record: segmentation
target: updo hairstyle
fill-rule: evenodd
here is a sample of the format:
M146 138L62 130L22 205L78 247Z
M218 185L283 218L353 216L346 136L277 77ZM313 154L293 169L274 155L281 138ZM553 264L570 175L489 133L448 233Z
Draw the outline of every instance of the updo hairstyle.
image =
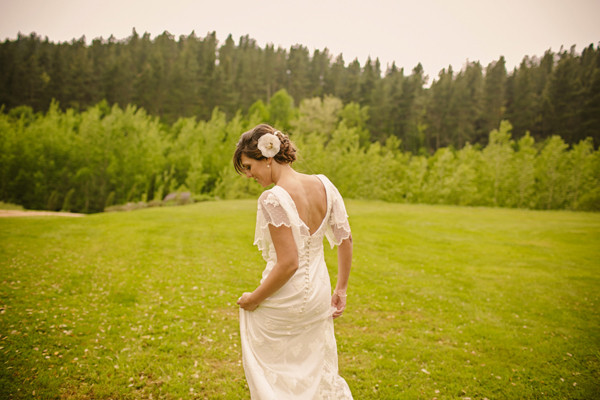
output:
M233 159L234 168L238 174L243 174L243 169L241 160L242 154L249 158L257 160L267 159L258 148L258 142L259 138L268 133L277 135L281 143L279 152L272 158L277 162L281 164L292 164L296 159L296 148L286 135L267 124L261 124L242 134L240 139L237 144Z

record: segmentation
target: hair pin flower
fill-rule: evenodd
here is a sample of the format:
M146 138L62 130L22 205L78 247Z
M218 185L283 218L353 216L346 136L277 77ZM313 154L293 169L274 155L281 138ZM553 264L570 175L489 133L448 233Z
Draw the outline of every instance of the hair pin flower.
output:
M262 136L258 139L258 143L257 147L261 152L263 156L268 158L273 157L280 151L280 147L281 143L279 138L275 134L267 133Z

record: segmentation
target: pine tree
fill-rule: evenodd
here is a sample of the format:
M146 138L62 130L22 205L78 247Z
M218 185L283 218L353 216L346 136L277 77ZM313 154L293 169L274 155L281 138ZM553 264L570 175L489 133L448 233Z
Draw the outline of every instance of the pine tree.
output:
M481 124L477 139L478 143L486 143L488 134L491 130L500 125L500 121L504 118L505 110L505 87L507 76L504 57L502 55L500 59L489 64L486 68L483 91L483 101L481 117Z
M568 143L574 143L577 137L577 129L581 123L580 116L580 111L583 105L583 85L579 75L579 63L574 52L574 47L569 52L565 51L561 52L559 60L547 84L545 94L543 116L545 123L545 135L560 135Z

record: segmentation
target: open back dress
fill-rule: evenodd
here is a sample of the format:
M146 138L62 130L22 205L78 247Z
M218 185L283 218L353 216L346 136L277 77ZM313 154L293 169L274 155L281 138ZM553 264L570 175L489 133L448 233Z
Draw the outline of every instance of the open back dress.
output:
M261 279L266 278L276 263L277 257L268 226L286 226L291 228L298 252L299 266L294 275L276 293L264 300L256 310L250 312L240 308L240 326L243 364L252 399L261 400L353 399L346 381L338 374L337 348L334 333L331 300L331 284L324 258L323 243L326 236L332 248L351 236L350 228L343 200L335 186L324 175L316 175L325 187L327 198L327 212L319 228L312 233L300 217L293 200L286 190L278 185L263 192L258 201L257 219L254 244L261 250L266 263Z

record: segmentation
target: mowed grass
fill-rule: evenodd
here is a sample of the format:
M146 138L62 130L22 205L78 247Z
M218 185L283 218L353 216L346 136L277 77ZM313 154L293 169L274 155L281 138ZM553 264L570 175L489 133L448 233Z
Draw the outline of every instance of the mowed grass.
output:
M340 369L357 399L585 399L600 398L600 214L391 204L379 202L347 201L354 236L354 261L346 313L335 322ZM201 203L189 206L95 215L74 219L46 217L0 218L0 399L46 398L81 399L249 399L241 362L236 298L257 285L264 264L253 242L256 201L246 200ZM331 275L335 277L335 251L325 252Z

